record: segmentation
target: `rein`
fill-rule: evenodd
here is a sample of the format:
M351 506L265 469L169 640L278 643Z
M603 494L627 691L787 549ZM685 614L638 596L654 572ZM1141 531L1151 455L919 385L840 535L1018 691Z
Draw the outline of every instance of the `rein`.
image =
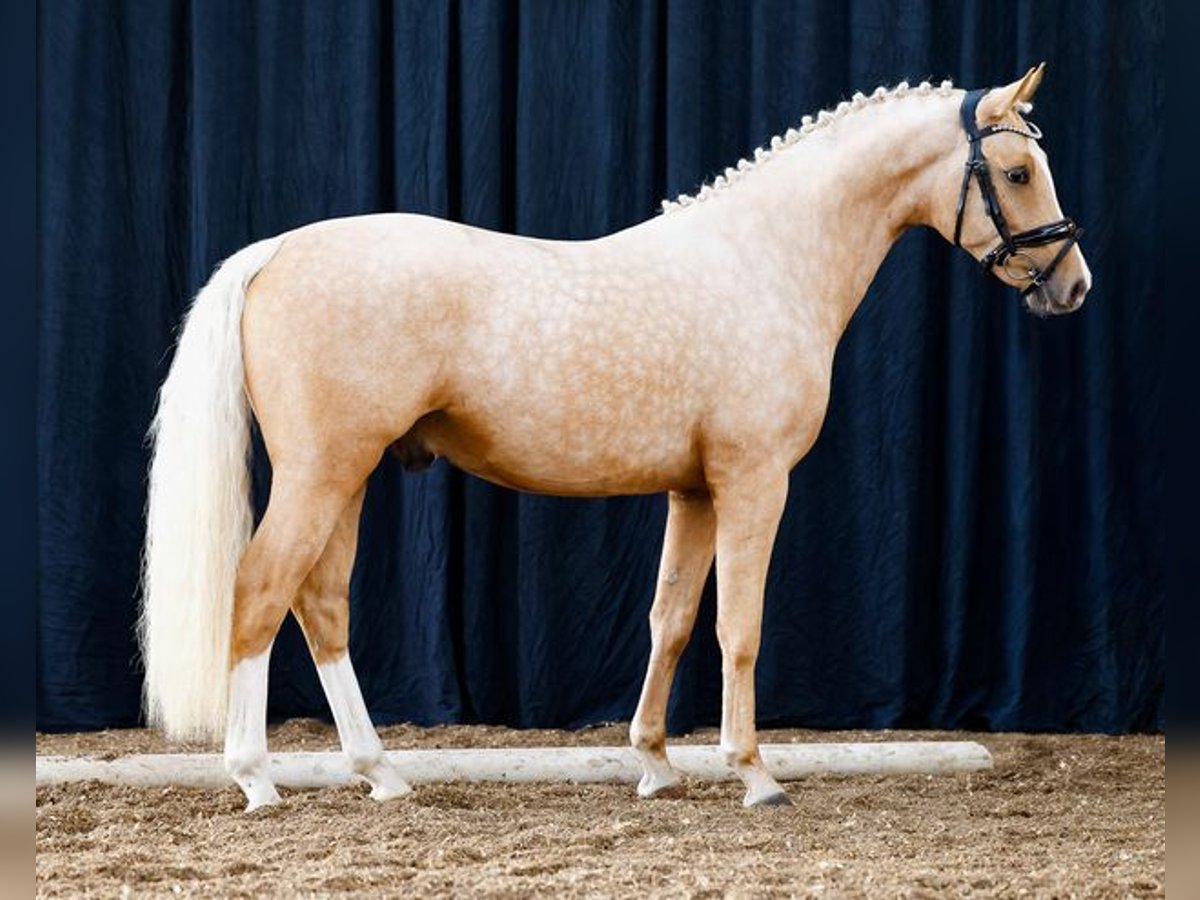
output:
M1084 232L1068 217L1014 234L1010 232L998 199L982 145L983 139L996 133L1011 132L1036 140L1043 136L1039 128L1031 123L1024 129L1006 124L994 124L979 128L976 123L976 108L988 89L967 92L960 108L961 121L968 138L969 150L957 205L954 244L961 247L961 235L965 205L972 177L977 181L986 212L1002 241L979 260L986 272L999 265L1010 278L1030 282L1021 292L1024 296L1039 288L1048 281L1058 265ZM1065 242L1046 268L1039 268L1025 249L1060 242ZM1009 267L1015 262L1020 263L1016 270Z

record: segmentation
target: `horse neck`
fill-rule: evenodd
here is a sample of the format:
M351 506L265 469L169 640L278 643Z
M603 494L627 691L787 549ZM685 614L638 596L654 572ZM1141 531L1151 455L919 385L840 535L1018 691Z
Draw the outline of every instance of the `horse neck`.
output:
M912 225L941 225L932 221L934 190L946 190L946 165L961 136L957 113L962 91L948 94L912 95L863 106L804 136L746 174L741 180L675 214L692 217L699 229L718 228L725 239L737 245L749 281L776 279L779 289L793 296L807 319L825 326L835 341L841 335L893 243Z

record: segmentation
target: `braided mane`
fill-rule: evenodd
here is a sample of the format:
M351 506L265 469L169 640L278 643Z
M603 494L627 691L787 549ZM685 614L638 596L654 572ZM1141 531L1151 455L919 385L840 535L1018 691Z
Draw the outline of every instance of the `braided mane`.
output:
M753 154L753 160L743 158L735 165L727 168L710 183L705 184L693 195L681 194L674 199L663 200L661 206L664 214L710 199L715 194L724 190L767 162L776 154L794 145L813 131L826 127L851 113L870 105L903 98L912 95L927 95L934 93L948 97L954 88L951 80L944 80L935 88L929 81L923 81L914 89L904 80L890 90L880 85L869 97L857 91L850 100L841 102L832 110L822 110L814 116L808 115L803 117L799 128L789 128L784 134L772 137L767 146L757 148Z

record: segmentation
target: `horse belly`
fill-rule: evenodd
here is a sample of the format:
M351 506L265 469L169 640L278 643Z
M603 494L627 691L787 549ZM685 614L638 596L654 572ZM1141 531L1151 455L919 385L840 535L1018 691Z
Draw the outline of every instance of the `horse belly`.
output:
M701 466L689 432L677 429L641 429L590 431L585 422L559 423L551 417L494 419L451 411L437 411L422 418L400 441L412 457L422 455L414 449L445 458L457 467L499 485L535 493L568 496L605 496L654 493L666 490L690 490L703 486Z

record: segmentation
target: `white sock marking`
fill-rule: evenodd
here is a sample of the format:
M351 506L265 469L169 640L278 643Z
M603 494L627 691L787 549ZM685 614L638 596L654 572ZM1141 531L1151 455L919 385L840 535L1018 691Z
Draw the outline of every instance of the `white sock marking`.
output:
M246 794L249 810L278 801L279 797L268 771L266 728L267 693L270 653L269 646L262 654L241 661L234 668L230 677L228 713L224 753L226 769Z
M341 744L355 771L364 776L373 785L372 796L382 800L408 793L411 789L384 755L381 742L372 724L348 652L335 661L318 664L317 670L337 727Z

